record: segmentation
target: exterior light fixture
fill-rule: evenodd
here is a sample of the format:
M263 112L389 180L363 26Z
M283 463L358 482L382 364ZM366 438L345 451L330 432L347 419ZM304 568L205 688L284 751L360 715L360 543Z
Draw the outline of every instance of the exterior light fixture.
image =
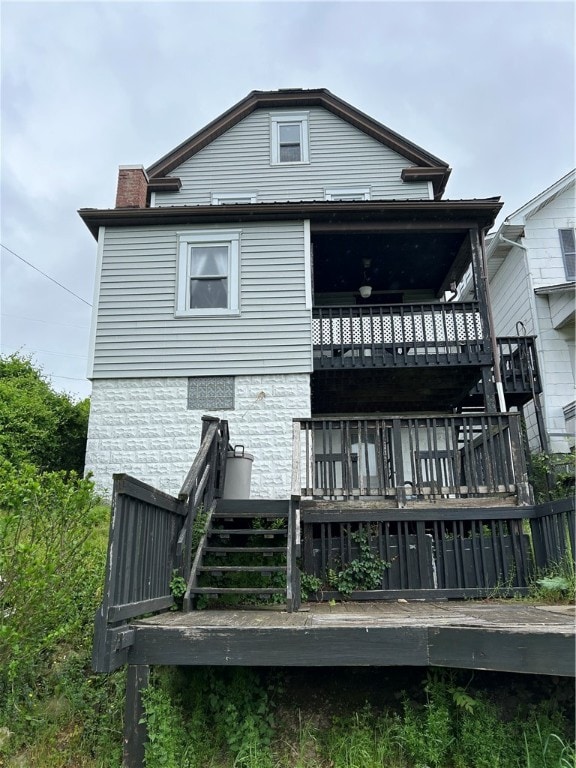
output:
M365 299L370 297L372 293L372 287L370 284L367 272L371 265L371 260L366 258L363 261L363 267L364 271L363 282L359 289L359 292L362 298Z

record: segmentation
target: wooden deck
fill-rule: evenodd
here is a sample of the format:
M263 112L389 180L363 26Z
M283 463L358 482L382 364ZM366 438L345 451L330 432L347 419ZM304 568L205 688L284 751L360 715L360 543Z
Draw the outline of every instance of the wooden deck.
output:
M186 613L171 612L133 622L134 642L129 652L128 663L132 665L326 666L433 666L566 676L575 675L575 606L533 605L519 602L472 601L401 602L309 604L293 614L278 610L209 610Z

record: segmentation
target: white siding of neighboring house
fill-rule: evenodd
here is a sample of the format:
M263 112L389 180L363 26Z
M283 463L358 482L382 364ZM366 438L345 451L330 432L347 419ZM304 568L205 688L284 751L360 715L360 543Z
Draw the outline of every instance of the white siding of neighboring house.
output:
M289 498L291 489L292 419L310 417L310 388L308 374L283 374L277 375L239 376L235 379L235 409L221 411L189 410L187 406L187 378L107 379L93 382L85 471L91 471L98 490L106 496L110 495L113 473L124 472L169 493L178 493L200 445L202 415L214 415L228 420L232 445L243 444L247 453L253 454L251 498Z
M107 228L104 237L92 378L302 373L311 371L311 313L306 304L305 222L232 225L232 230L241 230L240 257L240 317L175 317L175 300L178 236L175 228L165 227ZM213 228L204 225L197 228L202 231Z
M155 206L169 206L211 204L211 193L257 193L257 202L276 202L324 200L324 188L354 188L371 187L371 199L430 199L429 182L402 182L401 170L415 164L323 108L315 107L304 111L309 113L309 133L310 163L300 165L270 165L270 110L257 110L198 152L169 174L181 178L183 188L177 193L155 193Z
M534 289L564 283L566 280L558 230L575 226L575 197L573 185L526 219L524 236L521 241L528 251L513 247L491 282L490 288L497 336L516 335L515 322L523 321L527 334L538 336L536 343L544 393L542 397L545 424L551 452L566 452L574 441L567 433L563 408L574 400L574 326L573 319L560 328L556 327L560 316L564 319L571 314L563 304L572 301L572 314L574 310L574 297L551 295L534 295ZM524 408L531 450L539 450L534 409L532 402Z

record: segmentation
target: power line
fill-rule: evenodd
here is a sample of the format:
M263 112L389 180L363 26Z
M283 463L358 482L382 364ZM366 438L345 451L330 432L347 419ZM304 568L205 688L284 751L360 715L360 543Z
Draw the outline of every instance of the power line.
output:
M73 291L62 284L47 274L3 244L0 242L0 246L20 260L51 281L81 301L88 306L91 307L92 305Z
M17 352L21 351L25 353L38 354L36 353L49 354L59 356L64 356L85 359L87 359L87 355L80 355L69 353L64 353L58 352L39 349L29 349L24 346L17 350ZM10 345L0 345L2 347L6 349L9 348L16 349Z
M69 323L62 323L54 321L49 321L23 316L16 315L9 313L0 313L0 316L5 317L46 324L56 325L66 327L71 327L75 328L86 329L91 326L85 325L81 325Z

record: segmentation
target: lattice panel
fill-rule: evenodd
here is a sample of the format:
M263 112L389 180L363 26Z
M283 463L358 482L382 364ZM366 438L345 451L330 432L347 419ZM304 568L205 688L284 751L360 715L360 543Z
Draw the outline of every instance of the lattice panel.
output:
M339 317L314 319L312 326L313 344L326 346L351 345L389 345L423 342L427 343L476 341L482 338L481 320L479 314L474 312L462 313L446 312L443 307L441 311L418 314L353 317Z

